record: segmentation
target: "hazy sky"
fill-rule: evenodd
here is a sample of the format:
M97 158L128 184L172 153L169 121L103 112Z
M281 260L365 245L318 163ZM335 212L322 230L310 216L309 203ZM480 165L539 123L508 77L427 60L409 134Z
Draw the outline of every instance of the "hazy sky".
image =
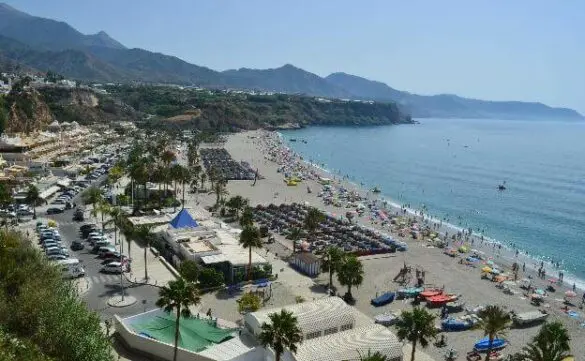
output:
M424 94L449 93L484 99L541 101L550 105L571 107L585 113L585 0L381 0L377 1L321 0L282 1L278 0L104 0L95 1L75 0L5 0L9 5L31 14L65 21L83 33L93 33L103 30L128 47L138 47L177 56L187 61L219 70L244 67L257 68L273 68L289 63L322 76L341 71L384 82L397 89Z

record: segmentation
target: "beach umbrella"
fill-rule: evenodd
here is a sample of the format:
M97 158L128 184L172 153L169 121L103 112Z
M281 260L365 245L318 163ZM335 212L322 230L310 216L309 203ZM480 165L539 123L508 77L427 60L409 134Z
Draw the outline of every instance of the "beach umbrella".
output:
M530 297L534 299L542 299L543 297L543 295L536 293L532 293Z
M569 290L565 292L565 297L571 297L569 298L575 297L577 296L576 292L572 291L573 290Z
M489 266L485 266L480 270L483 272L487 273L491 273L493 271L492 268L488 267Z
M556 283L559 281L555 278L550 278L549 277L548 282L552 283Z
M546 292L544 290L540 289L536 289L535 291L535 295L536 294L543 296L544 296Z
M498 275L502 272L500 270L493 268L495 269L492 269L491 273L497 275Z

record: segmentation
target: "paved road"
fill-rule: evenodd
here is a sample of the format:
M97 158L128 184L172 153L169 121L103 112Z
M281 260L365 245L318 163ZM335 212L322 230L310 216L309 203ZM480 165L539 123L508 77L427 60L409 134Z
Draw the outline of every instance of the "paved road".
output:
M122 317L132 315L155 308L155 303L158 298L158 288L150 285L129 283L124 276L124 284L125 294L135 297L137 301L134 305L123 308L114 308L107 305L107 300L113 296L119 295L121 290L120 275L104 274L99 272L102 267L102 260L90 252L91 245L83 240L86 249L79 251L71 251L70 246L72 241L81 239L79 232L79 228L84 222L73 222L72 219L74 210L70 209L61 214L51 215L50 218L55 220L58 224L63 243L70 249L71 257L77 258L82 261L86 271L85 279L87 284L86 291L82 293L81 297L87 304L89 308L98 312L103 320L112 318L115 313ZM78 204L82 204L81 193L72 200ZM46 217L46 213L41 211L38 216ZM99 179L95 184L99 184L104 179Z

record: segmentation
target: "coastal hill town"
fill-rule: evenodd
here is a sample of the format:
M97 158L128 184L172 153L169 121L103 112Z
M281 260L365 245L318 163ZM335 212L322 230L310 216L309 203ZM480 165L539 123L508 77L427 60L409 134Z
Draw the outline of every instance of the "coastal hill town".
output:
M80 85L59 75L3 74L12 84L2 97L8 111L0 146L3 165L0 192L3 227L0 250L2 349L11 359L108 360L116 359L141 360L412 360L499 359L538 360L529 355L538 352L554 352L562 361L582 352L581 290L563 280L549 264L530 264L470 230L455 229L406 206L385 201L378 189L364 189L306 162L285 145L305 139L285 139L264 123L247 127L208 121L204 131L194 126L207 110L200 98L241 99L243 93L162 86ZM59 121L58 113L79 117L82 107L105 113L101 100L115 105L101 121ZM200 108L172 108L170 98L182 92L195 96ZM126 122L113 116L125 112L143 118ZM69 95L56 102L56 93ZM307 96L305 101L323 102Z
M270 70L242 69L218 73L165 55L126 47L102 32L85 36L66 24L26 14L0 3L0 360L13 361L193 360L198 361L453 361L457 360L574 361L584 354L585 320L583 316L584 290L564 279L563 271L552 262L536 261L506 248L473 229L457 228L408 205L387 200L379 187L367 188L309 162L287 145L309 143L305 138L282 135L279 130L328 125L414 127L413 113L434 116L472 115L582 118L577 112L536 103L479 101L450 95L425 97L398 91L379 83L339 73L322 78L290 65Z

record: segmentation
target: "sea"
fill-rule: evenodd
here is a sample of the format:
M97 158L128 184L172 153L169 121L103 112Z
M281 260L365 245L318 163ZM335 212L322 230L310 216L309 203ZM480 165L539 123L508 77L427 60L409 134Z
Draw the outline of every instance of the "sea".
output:
M575 282L580 289L585 289L585 122L553 120L541 121L482 119L417 119L418 124L368 127L310 127L299 130L281 131L284 142L306 160L368 189L379 187L385 199L425 213L446 223L481 234L534 261L534 265L544 262L554 277L560 269L564 272L566 282ZM499 185L504 185L506 190L499 190Z

